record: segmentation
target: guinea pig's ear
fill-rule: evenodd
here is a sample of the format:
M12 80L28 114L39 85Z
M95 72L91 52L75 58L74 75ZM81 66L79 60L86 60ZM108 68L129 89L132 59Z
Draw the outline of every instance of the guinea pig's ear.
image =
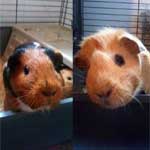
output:
M3 80L5 88L6 89L12 94L12 96L16 97L16 95L12 88L10 81L10 75L11 77L10 68L9 69L8 65L7 63L4 67L3 74Z
M79 69L86 70L88 69L90 65L90 61L91 57L96 49L100 49L102 48L101 44L102 45L99 37L95 36L88 36L90 37L85 38L81 44L80 47L80 49L76 54L74 58L74 63Z
M75 67L76 65L79 69L83 70L87 70L89 67L89 62L87 58L86 59L86 55L85 57L84 54L80 51L78 51L74 57L74 61Z
M146 48L139 39L132 35L128 33L123 33L125 34L121 35L119 41L120 39L120 42L121 46L126 47L131 53L132 54L136 56L137 56L137 54L141 51L146 50Z
M5 88L8 88L9 90L10 86L10 82L9 84L10 76L10 69L7 64L5 64L3 72L3 80Z
M59 72L62 66L63 62L63 57L59 50L55 50L50 48L47 48L43 47L45 48L41 47L44 49L46 55L50 58L53 63L56 70L57 71Z
M59 71L60 70L63 63L63 58L62 54L58 51L55 51L55 57L54 64L57 71Z
M17 68L17 67L20 63L20 60L19 60L22 53L26 52L24 51L17 50L9 57L7 65L9 67L10 71L10 72L14 72Z

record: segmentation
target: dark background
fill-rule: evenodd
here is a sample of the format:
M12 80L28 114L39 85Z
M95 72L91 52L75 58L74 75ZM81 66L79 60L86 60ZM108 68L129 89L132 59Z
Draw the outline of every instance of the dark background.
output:
M149 105L150 97L140 96L136 97L142 102L142 106L137 103L133 101L125 107L112 110L103 109L94 104L91 103L88 96L84 94L80 95L74 95L74 109L73 113L74 117L74 144L75 150L149 150L150 142L149 132L150 118L150 109Z
M10 27L0 27L0 53L1 55L4 51L8 43L9 38L11 34L12 28Z

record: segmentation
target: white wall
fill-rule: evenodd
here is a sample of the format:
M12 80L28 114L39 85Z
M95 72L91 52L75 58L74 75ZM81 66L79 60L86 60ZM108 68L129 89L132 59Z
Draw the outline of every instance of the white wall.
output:
M9 22L15 22L16 14L16 10L15 12L16 8L16 0L10 0L12 1L8 0L0 0L0 26L10 25L9 24Z
M102 27L107 26L105 27L110 27L110 26L114 27L118 27L125 28L130 32L134 34L138 33L139 38L140 37L142 24L142 18L139 18L138 28L139 27L138 31L137 30L138 13L141 14L141 12L143 12L148 9L150 9L150 0L142 0L140 1L144 4L140 4L140 10L138 11L138 0L83 0L83 14L84 34L85 36L97 31Z
M54 22L58 22L59 20L60 12L61 0L18 0L18 5L17 18L17 22ZM16 0L0 0L0 26L9 26L13 25L16 21Z

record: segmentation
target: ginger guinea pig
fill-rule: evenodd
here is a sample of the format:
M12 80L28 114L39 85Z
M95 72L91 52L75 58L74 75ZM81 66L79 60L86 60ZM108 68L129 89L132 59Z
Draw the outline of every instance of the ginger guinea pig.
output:
M52 108L59 103L60 99L61 99L63 94L61 81L57 71L58 71L63 59L61 54L60 53L48 48L41 47L39 43L33 42L34 43L29 43L21 45L17 47L13 54L9 57L7 64L5 67L3 75L5 87L6 89L6 95L4 103L4 110L8 110L23 111L31 112L35 110L37 110L41 108Z
M90 97L91 101L103 107L112 109L124 106L130 102L134 97L137 92L142 86L142 82L138 54L141 51L146 51L149 53L139 39L128 33L124 30L120 29L109 28L105 28L97 33L85 38L81 44L81 49L76 55L74 60L77 67L83 69L87 71L86 82L87 93Z

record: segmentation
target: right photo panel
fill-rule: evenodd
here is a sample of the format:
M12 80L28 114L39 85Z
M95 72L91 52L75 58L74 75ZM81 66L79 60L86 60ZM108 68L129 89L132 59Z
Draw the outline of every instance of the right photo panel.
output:
M149 128L150 124L150 1L146 0L74 0L73 28L74 54L74 108L73 112L74 118L74 150L149 150L150 140L150 132Z

